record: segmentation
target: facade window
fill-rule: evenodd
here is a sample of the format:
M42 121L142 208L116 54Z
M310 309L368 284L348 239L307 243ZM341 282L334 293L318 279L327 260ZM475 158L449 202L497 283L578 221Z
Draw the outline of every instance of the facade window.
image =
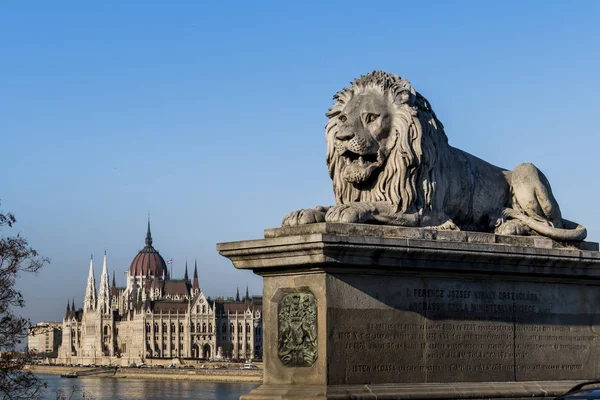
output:
M146 332L149 333L150 331L150 325L148 322L146 325Z
M206 307L204 304L202 307L202 313L205 314L206 312Z
M108 326L105 326L104 329L104 335L108 335Z
M209 323L208 328L208 332L211 333L212 333L212 325L213 324Z
M175 332L175 324L173 323L171 323L171 333Z
M234 326L232 322L230 325L230 333L233 333L234 331Z
M179 332L183 332L184 330L183 324L181 322L179 325Z
M190 329L191 327L191 333L194 333L195 331L195 325L196 324L192 323Z
M202 333L205 333L206 331L206 323L203 323L202 326Z
M199 313L200 311L200 307L198 304L196 307L196 313Z
M241 323L238 323L238 332L239 334L242 330L242 326Z
M248 323L246 325L246 333L249 333L250 331L250 327Z
M162 327L163 332L166 332L167 330L167 325L168 324L164 323L163 322Z

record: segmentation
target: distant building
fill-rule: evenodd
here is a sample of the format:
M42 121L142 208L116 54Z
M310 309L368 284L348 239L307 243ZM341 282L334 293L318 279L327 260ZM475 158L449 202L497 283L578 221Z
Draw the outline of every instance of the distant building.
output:
M63 333L58 362L89 364L125 364L144 361L150 358L215 359L253 359L262 358L262 297L250 297L246 287L246 295L240 299L239 288L235 298L210 300L201 290L196 263L193 278L189 279L187 264L183 279L171 279L164 259L154 248L149 223L144 247L134 258L127 273L126 287L116 287L114 271L111 285L109 285L106 253L97 292L92 260L90 266L83 308L76 309L74 302L67 306L62 326Z
M37 353L41 357L47 357L54 358L58 356L58 351L62 341L62 332L63 324L60 322L40 322L30 328L28 335L28 349Z

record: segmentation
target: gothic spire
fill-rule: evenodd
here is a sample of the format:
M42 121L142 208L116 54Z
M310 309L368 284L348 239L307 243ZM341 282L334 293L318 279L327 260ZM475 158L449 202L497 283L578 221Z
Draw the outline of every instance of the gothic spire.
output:
M194 274L193 281L193 287L192 285L193 290L199 290L198 276L197 267L197 260L195 260Z
M239 302L240 300L241 302L239 292L239 287L238 285L236 293L236 297L235 301Z
M70 304L68 300L67 302L67 307L66 312L65 319L68 319L69 318L71 313L70 308Z
M105 251L102 271L100 280L100 284L98 300L98 307L102 313L108 313L110 310L110 299L111 301L109 286L109 282L107 266L107 256Z
M145 241L146 247L152 247L152 239L150 227L150 218L148 215L148 224L147 233Z
M248 288L248 283L246 286L246 290L245 299L248 300L250 299Z
M115 272L113 269L113 276L112 283L112 287L116 287Z
M185 267L185 271L184 280L187 281L189 280L188 271L188 267L187 258L186 260Z
M90 260L90 265L87 285L86 288L86 292L84 302L84 310L96 310L96 290L94 273L93 268L93 257Z

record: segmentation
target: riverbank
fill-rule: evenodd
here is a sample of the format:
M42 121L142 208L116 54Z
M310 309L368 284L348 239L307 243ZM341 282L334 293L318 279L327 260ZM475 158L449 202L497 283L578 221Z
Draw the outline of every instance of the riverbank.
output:
M120 379L181 380L216 382L224 382L231 383L235 382L252 383L262 383L262 370L218 369L220 370L208 369L197 369L193 370L185 369L129 368L106 369L102 368L76 367L55 366L47 365L34 365L25 368L35 373L58 375L71 372L77 372L79 376L89 376L108 377Z

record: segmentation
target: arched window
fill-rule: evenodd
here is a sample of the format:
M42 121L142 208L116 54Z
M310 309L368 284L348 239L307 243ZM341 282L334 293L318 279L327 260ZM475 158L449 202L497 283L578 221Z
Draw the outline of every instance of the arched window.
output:
M206 323L203 323L202 326L202 332L205 333L206 331Z
M104 335L108 335L108 326L105 326L104 329Z
M174 333L175 331L175 323L171 323L171 333Z
M246 323L246 331L244 332L249 333L250 331L250 327L248 323Z
M179 332L183 332L184 331L184 327L182 323L180 323L179 326Z
M241 333L242 329L242 327L241 323L238 323L238 331L236 332Z
M196 307L196 313L199 313L200 311L200 307L198 304Z
M158 323L154 323L154 331L157 332L158 332L159 327L158 329Z
M163 332L166 332L167 330L167 325L168 324L164 323L163 322L162 327Z
M211 333L212 333L212 325L213 324L209 323L208 328L208 332Z
M205 314L206 312L206 307L204 304L202 307L202 313Z
M146 323L146 333L149 333L150 331L150 324L148 323Z
M230 325L230 333L233 333L234 331L234 325L232 322Z

